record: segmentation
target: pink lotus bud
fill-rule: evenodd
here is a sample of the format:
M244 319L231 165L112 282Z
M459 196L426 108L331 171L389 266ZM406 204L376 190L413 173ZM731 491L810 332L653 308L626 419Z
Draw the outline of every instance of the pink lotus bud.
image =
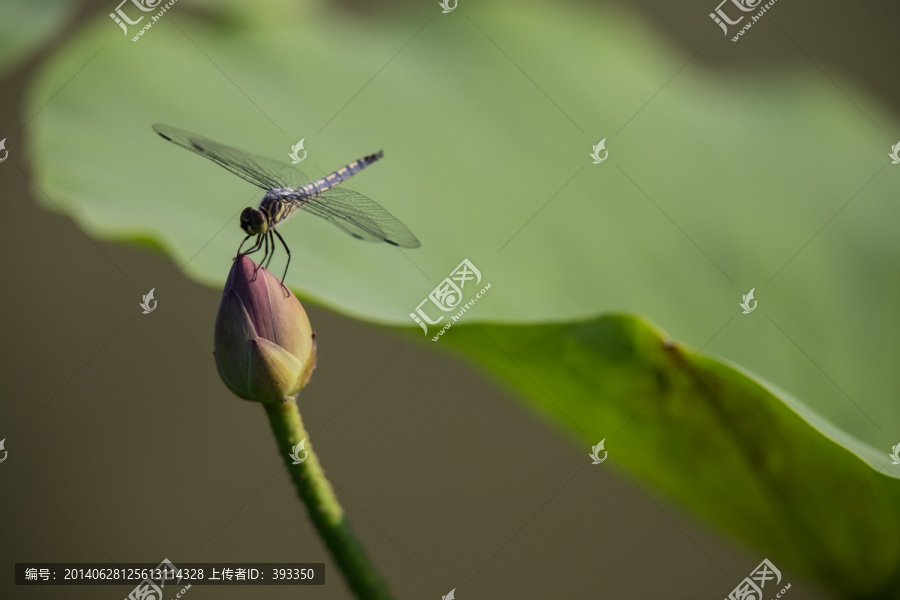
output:
M235 259L224 290L215 325L215 357L220 376L228 387L241 398L264 403L274 403L297 394L308 382L316 363L316 349L315 336L303 307L294 295L282 285L278 277L257 265L248 257L241 255Z

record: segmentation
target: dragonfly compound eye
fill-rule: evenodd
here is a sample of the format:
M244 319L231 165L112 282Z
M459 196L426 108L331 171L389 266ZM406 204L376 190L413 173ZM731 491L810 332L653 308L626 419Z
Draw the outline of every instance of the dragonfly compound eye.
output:
M267 220L261 211L253 209L250 215L250 222L254 233L262 234L266 232L267 228Z
M267 222L265 216L259 210L248 207L242 211L240 218L240 226L247 234L261 234L266 232L267 228Z

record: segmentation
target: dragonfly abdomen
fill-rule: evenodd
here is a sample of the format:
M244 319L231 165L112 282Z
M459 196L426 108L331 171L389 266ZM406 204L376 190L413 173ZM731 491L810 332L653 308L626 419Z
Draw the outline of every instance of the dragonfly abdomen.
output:
M383 152L380 151L374 154L366 156L351 163L312 183L303 186L297 190L301 195L306 196L313 197L333 187L346 180L383 157Z

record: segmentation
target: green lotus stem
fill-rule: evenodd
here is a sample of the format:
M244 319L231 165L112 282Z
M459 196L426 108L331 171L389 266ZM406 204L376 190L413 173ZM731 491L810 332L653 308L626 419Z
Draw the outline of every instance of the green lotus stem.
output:
M301 500L305 503L309 516L342 572L349 586L360 600L393 600L389 590L352 531L343 509L339 503L331 484L328 480L314 451L295 400L287 397L283 401L264 405L279 447ZM305 439L307 458L300 464L294 464L291 456L293 448Z

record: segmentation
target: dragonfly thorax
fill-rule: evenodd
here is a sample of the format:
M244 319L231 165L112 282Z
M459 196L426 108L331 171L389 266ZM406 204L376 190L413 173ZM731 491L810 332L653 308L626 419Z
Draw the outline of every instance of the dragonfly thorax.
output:
M268 220L264 214L259 210L247 206L242 212L240 216L240 226L248 235L261 234L267 233L268 225Z

